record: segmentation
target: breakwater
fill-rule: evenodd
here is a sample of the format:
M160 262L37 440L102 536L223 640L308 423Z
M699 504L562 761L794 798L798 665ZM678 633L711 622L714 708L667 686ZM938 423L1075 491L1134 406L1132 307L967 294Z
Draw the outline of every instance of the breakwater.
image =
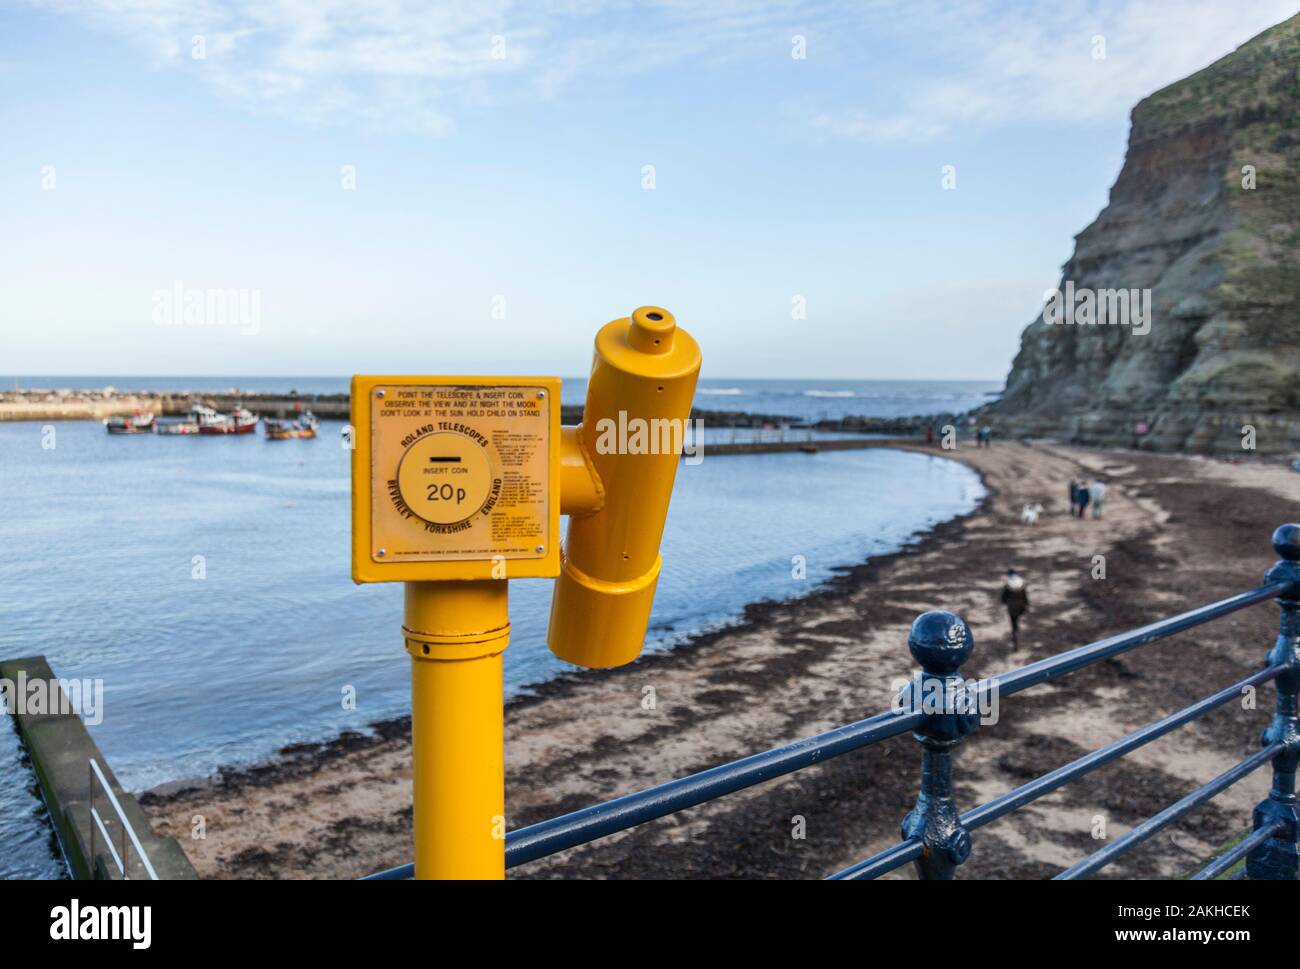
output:
M309 410L322 419L348 420L350 413L350 394L246 393L237 388L217 393L158 392L123 392L106 388L99 390L34 389L0 393L0 421L71 420L101 419L116 414L151 413L161 417L186 414L194 404L202 404L224 413L243 406L260 416L284 418ZM756 427L798 424L797 419L787 416L723 410L704 410L696 408L691 415L719 426L738 427ZM562 423L578 424L582 417L582 405L563 404Z
M0 661L0 680L15 686L13 717L71 875L78 879L193 879L198 876L175 838L156 836L134 796L122 787L80 716L86 702L78 688L82 681L56 678L44 656L31 656ZM75 702L64 690L73 687ZM134 850L127 849L128 835Z
M0 421L99 420L116 414L149 413L162 417L186 414L194 404L203 404L224 413L243 406L262 417L287 418L308 410L325 420L347 420L351 414L349 394L245 392L236 387L220 392L120 391L110 387L101 389L32 388L19 391L0 392ZM787 415L736 410L693 408L691 417L714 427L758 428L783 426L829 432L910 436L924 433L927 426L934 426L937 437L945 423L965 428L965 416L954 414L916 415L904 417L855 416L809 420ZM562 423L579 424L583 414L581 404L563 404Z
M309 409L320 418L346 420L349 415L350 403L348 394L292 394L243 393L236 389L219 393L120 392L106 388L102 390L35 389L0 393L0 421L98 420L115 414L150 413L159 416L185 415L194 404L203 404L224 413L243 406L262 416L279 418L288 417Z

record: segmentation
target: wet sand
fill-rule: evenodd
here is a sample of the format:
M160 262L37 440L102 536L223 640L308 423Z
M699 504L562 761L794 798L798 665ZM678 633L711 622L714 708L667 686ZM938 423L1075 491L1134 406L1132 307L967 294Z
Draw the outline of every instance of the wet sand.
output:
M740 623L616 671L584 671L550 682L509 704L506 716L507 808L511 827L521 826L829 729L888 708L893 681L914 671L905 641L911 619L926 609L946 608L966 617L977 643L964 675L987 676L1254 586L1275 558L1267 540L1276 524L1300 519L1300 475L1279 465L1219 463L1210 459L1007 443L948 452L901 444L968 464L981 474L990 493L976 513L940 526L906 550L840 571L836 579L796 601L752 604ZM175 835L203 877L352 878L411 860L409 721L400 718L325 744L295 746L270 763L141 797L158 833ZM510 877L653 878L816 878L896 843L899 823L916 797L920 757L917 742L904 736L512 871ZM997 723L980 729L957 754L954 789L962 810L975 806L1258 670L1277 633L1277 608L1267 603L1007 698ZM976 832L962 878L1046 878L1099 847L1098 826L1112 839L1253 752L1272 711L1272 686L1264 687L1253 710L1234 703ZM1249 828L1251 806L1267 794L1267 766L1110 867L1098 877L1178 877ZM1007 566L1015 566L1029 582L1031 607L1014 653L997 595ZM1109 485L1102 520L1069 518L1065 485L1071 477L1099 477ZM1021 525L1020 509L1033 501L1045 507L1036 525ZM1104 556L1106 578L1094 579L1095 556ZM645 687L654 687L654 709L644 709ZM207 837L190 838L198 815ZM801 818L805 837L792 837Z

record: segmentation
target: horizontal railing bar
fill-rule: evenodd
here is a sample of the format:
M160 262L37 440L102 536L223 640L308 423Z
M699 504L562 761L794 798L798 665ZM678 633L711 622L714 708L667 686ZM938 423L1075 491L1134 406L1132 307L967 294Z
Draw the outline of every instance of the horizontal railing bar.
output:
M1094 873L1216 795L1265 764L1285 748L1285 744L1275 743L1263 748L1258 752L1137 826L1116 841L1083 859L1057 875L1054 880L1075 880Z
M506 835L506 867L513 867L606 836L792 772L911 730L923 722L926 714L887 712L817 735L653 787L510 832ZM414 865L408 864L367 876L365 880L399 880L413 877Z
M411 880L414 876L414 863L409 863L387 869L361 877L359 880Z
M972 831L1148 743L1239 696L1244 688L1264 684L1275 677L1287 667L1276 666L1264 669L1204 699L1034 780L983 805L963 813L960 820L963 827ZM829 876L826 880L868 880L892 870L920 855L922 844L919 839L911 839Z
M755 755L511 832L506 839L506 867L513 867L758 784L911 730L923 722L926 714L889 712Z
M921 856L924 849L923 843L918 839L910 839L829 876L824 880L870 880L892 871Z
M969 830L977 829L1016 809L1039 798L1071 781L1159 738L1190 721L1240 696L1243 689L1264 684L1275 677L1287 667L1277 666L1266 668L1218 692L1114 742L1075 760L963 814L960 822Z
M1278 831L1286 827L1286 822L1279 819L1257 830L1212 861L1194 875L1190 876L1189 880L1213 880L1226 871Z
M1276 598L1290 589L1292 582L1283 581L1268 584L1168 618L1032 663L1001 675L984 679L976 686L980 696L994 688L1000 697L1009 696L1055 677L1074 671L1099 661L1136 648L1261 602Z

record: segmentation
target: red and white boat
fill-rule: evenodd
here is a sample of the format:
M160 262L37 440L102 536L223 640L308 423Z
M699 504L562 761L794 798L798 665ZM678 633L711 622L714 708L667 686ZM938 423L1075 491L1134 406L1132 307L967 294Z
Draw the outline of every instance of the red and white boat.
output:
M156 434L176 436L197 435L200 429L196 420L183 418L168 420L160 420L155 422Z
M208 408L197 409L199 418L199 433L209 435L234 434L250 434L255 432L259 417L241 407L230 415L220 414Z

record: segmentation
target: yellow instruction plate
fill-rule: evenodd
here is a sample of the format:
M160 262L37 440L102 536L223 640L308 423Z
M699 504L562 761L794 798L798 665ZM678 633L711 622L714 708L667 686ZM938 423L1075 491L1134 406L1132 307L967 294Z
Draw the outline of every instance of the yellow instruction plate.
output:
M377 386L369 393L371 412L371 558L378 563L544 558L547 554L551 519L550 468L553 395L546 386L393 384Z

